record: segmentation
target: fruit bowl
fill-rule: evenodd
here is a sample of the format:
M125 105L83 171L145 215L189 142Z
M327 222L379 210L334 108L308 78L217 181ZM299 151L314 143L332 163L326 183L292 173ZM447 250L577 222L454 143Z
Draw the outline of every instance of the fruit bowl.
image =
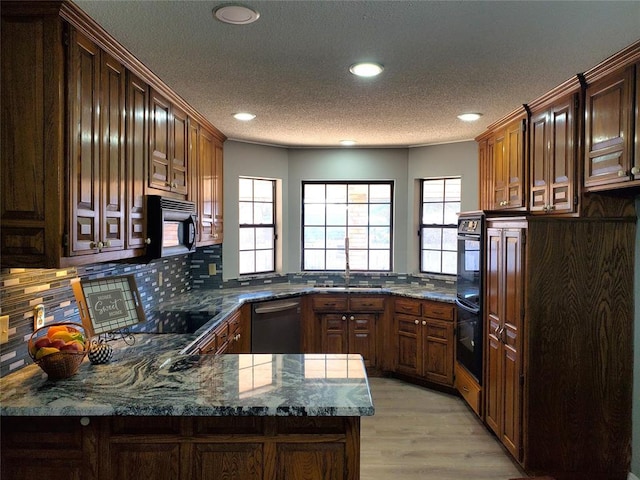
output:
M75 374L84 358L87 354L89 345L82 325L69 322L51 324L35 330L28 341L28 350L31 357L52 380L68 378Z

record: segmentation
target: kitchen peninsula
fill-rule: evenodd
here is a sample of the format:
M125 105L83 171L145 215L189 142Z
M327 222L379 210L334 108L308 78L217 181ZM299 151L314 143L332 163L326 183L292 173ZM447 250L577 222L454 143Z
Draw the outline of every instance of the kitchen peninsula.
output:
M136 346L118 349L113 361L104 365L93 365L85 361L76 375L68 379L52 382L34 364L2 381L2 478L59 478L61 472L72 479L195 479L218 478L266 479L289 478L354 480L359 478L360 417L373 415L374 411L362 357L358 355L300 354L184 355L176 353L184 341L184 335L136 335Z

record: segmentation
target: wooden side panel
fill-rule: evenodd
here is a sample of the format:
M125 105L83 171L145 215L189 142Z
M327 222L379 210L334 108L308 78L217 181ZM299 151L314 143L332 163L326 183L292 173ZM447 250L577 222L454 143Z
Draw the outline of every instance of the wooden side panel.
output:
M505 161L506 165L507 195L508 207L512 208L524 206L524 186L525 170L524 166L525 162L525 151L523 127L523 120L518 120L508 126L506 132L507 137L506 144L506 157Z
M62 117L63 93L58 86L62 79L62 50L59 43L62 35L60 24L54 19L38 17L20 18L3 15L0 30L2 43L0 93L1 118L0 123L2 154L0 158L0 171L12 173L2 175L0 187L0 256L3 266L57 266L61 252L61 245L63 210L58 194L64 190L62 162Z
M215 148L213 136L204 129L201 129L199 137L199 157L198 161L199 169L199 174L197 180L199 188L198 212L200 223L200 229L199 236L201 245L209 245L214 243L215 187Z
M582 472L580 478L626 478L630 457L632 395L633 249L635 238L635 223L626 221L582 221L532 222L528 239L528 256L537 260L529 270L527 313L530 320L528 327L529 344L527 377L538 384L542 381L545 388L537 388L533 382L527 389L527 469L561 472Z

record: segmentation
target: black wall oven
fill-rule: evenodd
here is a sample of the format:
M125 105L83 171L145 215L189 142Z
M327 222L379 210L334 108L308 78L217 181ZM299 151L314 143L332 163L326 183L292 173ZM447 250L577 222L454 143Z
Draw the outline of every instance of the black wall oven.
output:
M457 310L456 361L463 367L482 385L483 315L482 305L483 289L484 233L484 216L482 212L467 212L459 214L458 227L457 295L456 300Z

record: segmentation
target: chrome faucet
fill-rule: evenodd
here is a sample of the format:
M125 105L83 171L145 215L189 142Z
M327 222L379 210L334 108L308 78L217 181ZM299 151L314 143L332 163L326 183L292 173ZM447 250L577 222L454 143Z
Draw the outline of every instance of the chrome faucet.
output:
M350 274L349 253L349 238L345 236L345 244L344 242L345 248L345 286L348 287L350 282Z

